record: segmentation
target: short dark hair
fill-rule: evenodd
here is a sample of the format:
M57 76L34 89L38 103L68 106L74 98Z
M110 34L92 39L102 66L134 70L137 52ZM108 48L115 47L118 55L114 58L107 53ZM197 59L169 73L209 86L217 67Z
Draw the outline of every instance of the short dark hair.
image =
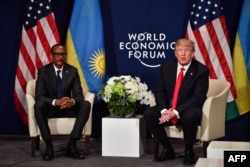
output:
M64 48L64 45L63 45L59 43L58 44L54 44L51 48L50 52L51 52L52 55L55 48L60 46Z

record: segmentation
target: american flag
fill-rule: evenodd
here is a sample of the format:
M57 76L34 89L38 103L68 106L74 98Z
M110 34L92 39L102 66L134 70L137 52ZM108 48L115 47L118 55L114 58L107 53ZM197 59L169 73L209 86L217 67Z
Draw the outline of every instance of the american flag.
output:
M14 102L17 110L23 121L26 125L28 124L27 117L27 109L25 96L26 88L27 81L36 78L37 69L42 66L50 62L51 62L50 51L50 47L55 44L59 42L59 35L53 12L51 6L51 0L29 0L26 11L26 18L23 24L22 35L20 43L19 56L17 68L16 73L15 83L14 98Z
M191 14L188 23L186 37L194 41L196 45L195 58L204 64L207 65L210 70L210 78L217 79L227 80L231 83L231 87L230 92L228 98L228 103L236 99L236 92L233 75L232 60L230 51L228 34L224 15L223 14L223 8L221 4L220 0L196 0L193 5L191 10Z

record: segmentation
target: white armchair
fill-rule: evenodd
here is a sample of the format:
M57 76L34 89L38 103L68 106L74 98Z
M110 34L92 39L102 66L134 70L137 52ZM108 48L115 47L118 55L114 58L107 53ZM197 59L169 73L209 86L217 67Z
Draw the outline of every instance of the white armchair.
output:
M207 98L204 103L203 106L202 111L203 111L201 124L198 128L196 139L202 142L203 144L203 153L206 158L206 150L209 142L215 139L217 139L221 138L225 136L225 116L227 101L228 94L230 89L230 83L226 81L222 80L214 79L209 79L209 89L207 94ZM179 138L183 139L183 131L179 129L174 125L172 126L166 126L165 129L166 132L169 138ZM154 160L158 160L159 142L155 142L154 149Z
M36 80L31 80L27 82L26 89L26 98L28 110L28 122L29 134L31 138L31 156L35 156L35 150L39 150L40 140L40 132L34 116L35 92L35 88ZM69 135L73 127L75 120L75 118L52 118L48 120L48 123L51 131L51 135ZM95 94L94 94L85 90L82 84L83 90L83 94L86 100L90 102L91 106L90 114L88 120L84 126L82 134L86 139L85 149L88 154L89 150L89 147L90 137L92 130L92 113Z

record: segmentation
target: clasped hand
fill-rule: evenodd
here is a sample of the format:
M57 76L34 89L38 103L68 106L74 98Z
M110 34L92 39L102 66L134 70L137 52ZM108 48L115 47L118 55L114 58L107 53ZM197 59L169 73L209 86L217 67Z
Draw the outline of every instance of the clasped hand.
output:
M162 113L160 118L159 119L159 124L166 123L164 122L169 122L170 120L176 116L176 115L173 111L173 109L169 108L171 109L166 110Z
M64 98L58 99L56 101L56 105L60 107L60 109L68 109L73 106L74 102L71 98L67 97L62 97Z

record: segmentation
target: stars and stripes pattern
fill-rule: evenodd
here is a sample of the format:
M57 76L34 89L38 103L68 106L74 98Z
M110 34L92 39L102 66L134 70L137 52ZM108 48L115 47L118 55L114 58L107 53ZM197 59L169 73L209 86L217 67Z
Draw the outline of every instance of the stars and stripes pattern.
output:
M25 97L26 88L27 80L36 79L37 69L44 65L48 63L52 60L50 56L50 47L55 44L59 42L59 35L53 12L51 6L51 0L29 0L29 1L26 7L26 18L23 24L22 35L20 43L19 55L15 81L14 100L15 105L17 110L23 121L26 125L28 124L27 117L27 109Z
M195 58L201 62L209 67L210 71L210 78L217 79L227 80L231 83L231 87L230 92L228 98L228 102L233 101L236 97L236 92L233 75L233 71L231 54L229 45L229 41L225 18L223 14L223 8L221 4L220 0L196 0L193 5L191 10L191 14L189 18L187 29L186 37L194 41L196 45Z

